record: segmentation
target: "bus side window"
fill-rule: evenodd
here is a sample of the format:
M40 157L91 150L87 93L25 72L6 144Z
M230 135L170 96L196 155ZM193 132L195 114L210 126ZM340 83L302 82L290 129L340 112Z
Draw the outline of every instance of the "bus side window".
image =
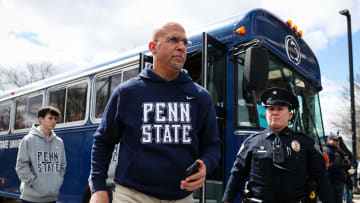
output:
M38 95L34 97L29 97L28 110L27 118L26 123L26 127L30 127L35 123L39 123L37 114L39 109L42 107L43 97L43 95Z
M43 99L43 95L41 94L42 95L31 96L27 96L20 98L16 99L16 105L15 122L14 129L16 130L20 129L29 128L34 124L32 123L38 123L37 114L38 109L42 106Z
M136 76L137 74L138 76L139 70L138 68L132 68L134 69L130 69L123 72L123 81L121 82L124 82Z
M96 90L95 118L101 118L108 100L115 88L121 83L122 73L116 73L118 74L114 74L101 77L98 77L95 82Z
M11 107L11 103L4 103L0 104L0 132L8 131L9 130L10 116Z
M94 116L97 119L101 119L107 103L111 95L115 89L119 84L128 80L134 77L139 74L139 69L137 65L129 69L120 72L107 74L96 78L95 81L96 99L95 103Z
M75 121L84 120L85 118L86 111L87 95L88 83L84 82L68 87L66 106L66 122L71 122Z
M15 130L20 129L24 129L25 127L26 114L27 108L26 110L27 101L27 97L23 97L25 98L20 98L16 100L16 106L15 123L14 128Z
M65 103L66 92L66 88L62 88L54 91L50 91L49 94L49 105L57 108L60 110L61 114L58 118L57 121L57 123L64 123L64 119Z

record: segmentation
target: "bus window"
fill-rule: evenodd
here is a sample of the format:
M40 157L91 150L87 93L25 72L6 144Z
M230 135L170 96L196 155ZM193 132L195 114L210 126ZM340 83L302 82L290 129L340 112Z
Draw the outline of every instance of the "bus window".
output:
M101 118L103 114L105 107L110 96L116 87L121 83L122 73L118 73L114 74L96 78L95 82L96 90L95 112L95 118Z
M16 100L16 107L15 122L14 129L24 129L25 127L26 114L27 114L26 110L27 102L27 98L25 97L26 98L21 98Z
M212 98L213 102L216 107L224 107L225 95L225 62L226 64L225 57L225 52L220 49L212 48L208 48L208 89L211 94L212 94Z
M38 110L42 107L43 96L41 95L40 95L33 97L29 98L28 110L28 114L27 118L28 118L26 122L26 127L31 127L33 123L39 123L38 119L38 115L37 114Z
M11 107L11 103L9 102L7 103L0 103L0 133L3 132L5 132L9 130L10 116Z
M58 108L62 115L58 118L57 123L64 123L85 120L86 112L88 85L88 81L68 85L59 89L49 90L49 105Z
M123 82L124 82L134 77L139 73L139 69L136 67L137 68L130 69L123 72Z
M312 103L313 105L313 115L311 115L315 120L315 125L316 131L318 134L318 135L320 138L325 136L324 132L323 123L321 117L321 110L319 98L318 92L317 94L315 94L313 99L314 99Z
M296 121L300 123L296 125L298 131L300 131L304 132L309 135L310 135L316 140L320 137L324 137L323 126L322 121L320 116L321 114L319 98L318 94L316 94L314 90L309 86L310 87L297 88L296 92L297 92L298 95L299 105L300 106L298 115L299 119Z
M246 87L243 86L244 82L243 73L244 75L244 61L245 53L244 53L237 56L237 78L236 76L237 85L236 90L237 88L237 102L236 106L237 112L237 125L240 127L256 127L257 123L257 116L255 107L252 95L250 91L246 91Z
M64 123L64 117L65 105L66 89L64 88L65 89L54 90L56 91L51 91L49 94L49 105L59 109L61 113L57 120L57 123Z
M84 82L68 87L67 93L66 110L66 122L70 122L84 120L85 118L86 111L87 93L87 88L88 84Z
M43 99L43 95L37 95L35 96L28 96L16 99L16 105L15 122L14 129L17 130L26 128L30 128L33 124L34 123L38 123L37 114L37 112L42 105Z
M299 107L298 112L293 111L294 115L289 125L290 128L294 128L296 131L303 132L310 135L316 139L324 135L321 117L321 113L317 90L289 67L272 54L270 54L269 61L269 74L265 89L272 87L279 87L287 89L297 95L299 102ZM250 91L247 90L243 82L243 73L244 55L242 54L237 57L237 84L237 123L239 127L257 127L257 121L262 128L267 127L265 117L265 111L261 106L260 99L261 91L256 92L256 102L253 101L254 99ZM256 103L257 109L253 108Z

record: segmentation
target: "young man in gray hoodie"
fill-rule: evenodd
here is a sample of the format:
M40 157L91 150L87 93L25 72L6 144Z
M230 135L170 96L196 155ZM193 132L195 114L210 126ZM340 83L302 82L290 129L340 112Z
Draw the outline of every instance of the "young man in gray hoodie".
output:
M28 135L23 138L19 146L16 167L16 171L21 182L20 188L21 194L20 198L23 203L39 203L37 202L55 203L58 197L60 188L63 182L66 165L66 159L64 145L62 139L55 134L53 130L55 128L57 117L60 116L60 111L56 108L49 106L43 107L38 111L38 118L40 122L40 125L34 124Z

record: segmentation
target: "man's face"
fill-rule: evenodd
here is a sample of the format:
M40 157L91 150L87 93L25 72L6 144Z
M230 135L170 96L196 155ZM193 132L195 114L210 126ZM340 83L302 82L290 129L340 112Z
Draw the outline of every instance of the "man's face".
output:
M337 140L332 139L328 139L328 143L333 146L338 147L340 146L340 139L335 139Z
M56 125L57 117L49 113L47 113L43 119L43 117L39 117L40 125L41 125L43 129L44 128L48 130L50 130L54 129Z
M155 43L155 56L159 63L166 67L170 67L178 71L183 67L186 60L186 46L187 40L185 32L181 26L174 25L166 28L164 33L159 37Z
M275 131L278 132L282 130L284 128L288 126L288 122L292 115L292 112L290 112L287 106L268 106L270 107L266 107L266 116L267 122L270 128Z

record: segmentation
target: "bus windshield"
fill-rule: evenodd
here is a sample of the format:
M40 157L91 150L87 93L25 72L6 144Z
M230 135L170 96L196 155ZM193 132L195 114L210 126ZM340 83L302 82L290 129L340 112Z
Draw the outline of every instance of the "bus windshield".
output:
M317 139L324 136L323 127L318 93L311 83L310 83L305 80L290 67L274 55L269 52L269 69L268 80L266 84L266 88L260 91L256 91L254 96L253 91L246 88L243 77L244 67L245 53L235 56L236 60L237 74L236 101L236 124L238 128L266 128L268 127L265 115L265 107L261 105L260 96L265 89L272 87L280 87L290 89L293 93L297 95L299 102L299 108L297 111L293 111L293 117L288 126L299 132L305 133Z

